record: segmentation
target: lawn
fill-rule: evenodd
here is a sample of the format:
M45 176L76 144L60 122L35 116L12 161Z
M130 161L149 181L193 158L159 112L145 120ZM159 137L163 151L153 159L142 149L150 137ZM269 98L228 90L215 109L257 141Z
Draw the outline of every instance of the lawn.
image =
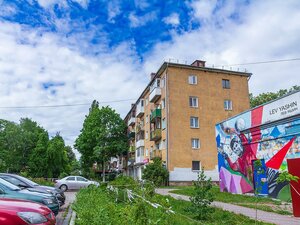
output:
M218 186L213 186L213 189L212 189L214 197L215 197L215 201L217 201L239 205L250 208L256 208L265 211L270 212L274 212L279 214L290 215L292 214L292 212L287 210L283 210L279 205L281 204L281 201L265 197L259 197L243 195L238 194L234 194L226 192L220 192L220 190ZM170 192L172 193L181 194L183 195L192 196L194 192L194 187L192 186L185 186L183 187L171 187L177 189ZM283 195L287 196L287 194L283 192L282 196ZM257 207L256 205L258 202Z

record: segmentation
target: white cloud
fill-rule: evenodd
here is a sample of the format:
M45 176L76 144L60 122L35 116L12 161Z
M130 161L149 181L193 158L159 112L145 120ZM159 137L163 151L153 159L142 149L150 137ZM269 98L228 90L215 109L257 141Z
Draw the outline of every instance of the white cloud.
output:
M217 0L196 0L198 1L193 1L191 4L192 10L193 8L193 13L195 17L201 20L207 20L211 18L213 14L213 12L216 6L217 2Z
M209 13L205 15L198 15L199 20L206 19L199 29L181 34L173 34L172 41L165 43L158 43L155 47L153 51L146 56L146 60L145 67L147 71L151 71L159 66L162 59L168 60L169 58L178 59L191 63L194 59L201 59L206 60L208 66L225 65L280 59L299 58L300 47L298 43L300 43L300 2L295 0L285 1L255 1L246 6L247 7L229 3L215 13L220 16L211 16L213 11L208 9ZM267 64L260 64L240 66L232 66L231 69L243 71L246 69L253 74L249 82L250 88L250 92L257 94L268 91L276 91L280 89L287 89L294 85L300 85L298 76L299 66L299 61L287 62ZM235 12L241 15L237 18L231 19ZM215 4L213 4L207 8L213 9ZM227 70L231 67L223 67ZM198 6L199 13L201 7Z
M103 53L96 57L86 56L66 45L66 41L61 42L61 37L52 33L44 33L41 37L37 29L29 29L16 24L5 22L0 22L0 73L1 77L0 88L0 110L1 118L11 120L16 122L22 117L29 117L36 121L53 135L59 131L68 144L72 145L80 130L85 116L88 112L89 105L83 106L48 108L28 108L24 109L8 108L2 107L17 106L55 105L79 103L86 103L91 104L93 99L103 102L122 99L129 99L136 98L141 91L145 84L145 80L139 66L135 64L136 59L135 52L132 51L131 43L123 43L114 49L109 53ZM130 107L130 102L110 103L110 105L114 108L124 117ZM51 87L44 89L43 83L54 82L63 83L63 86ZM30 40L24 43L19 40Z
M142 16L138 16L133 12L132 11L129 15L130 26L134 28L137 27L145 26L147 23L152 21L156 19L157 19L157 14L154 10L153 12L150 12Z
M114 18L117 16L121 13L120 6L118 1L110 1L108 4L108 20L110 23L114 23L114 21L115 23Z
M176 13L174 13L169 16L164 18L163 21L167 24L169 24L175 26L180 24L180 22L179 15Z
M60 0L37 0L40 6L45 7L43 8L47 8L51 6L60 2L62 1Z

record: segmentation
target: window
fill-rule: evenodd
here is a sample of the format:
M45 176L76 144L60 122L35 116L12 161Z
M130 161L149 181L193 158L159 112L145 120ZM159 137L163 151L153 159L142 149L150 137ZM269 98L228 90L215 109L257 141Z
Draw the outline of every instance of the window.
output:
M200 161L192 161L192 170L195 171L199 171L200 169Z
M81 177L77 177L77 181L80 181L87 182L87 180L85 178Z
M148 105L148 98L146 98L145 101L145 105Z
M162 143L162 149L166 149L166 140L164 139Z
M222 79L222 85L224 89L230 89L230 80L224 79Z
M139 102L141 103L141 107L144 107L144 100L143 99Z
M75 181L75 177L70 177L65 180L69 181Z
M165 99L162 99L161 105L163 110L165 107Z
M198 97L189 97L189 106L192 107L197 108L198 106Z
M146 115L146 123L150 122L149 121L149 117L150 116Z
M230 100L224 100L224 109L227 110L232 110L232 101Z
M147 130L145 135L146 141L148 138L148 132Z
M164 117L162 120L162 129L165 129L166 127L166 121Z
M193 84L193 85L197 84L197 76L193 75L190 75L188 78L188 82L189 84Z
M200 142L198 138L192 138L191 140L192 148L195 149L199 149L200 147Z
M159 87L163 88L165 85L165 78L164 76L161 80L161 86Z
M146 149L145 154L146 157L149 156L149 152L148 149Z
M190 127L193 128L199 128L199 122L198 117L190 117Z

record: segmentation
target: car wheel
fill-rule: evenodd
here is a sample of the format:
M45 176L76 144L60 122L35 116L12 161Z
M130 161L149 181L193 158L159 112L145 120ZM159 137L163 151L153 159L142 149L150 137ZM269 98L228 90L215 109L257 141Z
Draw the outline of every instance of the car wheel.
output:
M64 184L59 187L62 191L67 191L68 189L67 185Z

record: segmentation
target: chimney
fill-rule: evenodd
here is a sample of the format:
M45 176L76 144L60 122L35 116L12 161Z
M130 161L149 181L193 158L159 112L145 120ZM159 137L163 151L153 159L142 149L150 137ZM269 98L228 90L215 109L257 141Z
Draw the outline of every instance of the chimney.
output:
M191 65L191 66L200 67L205 67L205 63L206 61L199 60L195 60Z
M152 73L150 74L151 80L155 77L156 73Z

